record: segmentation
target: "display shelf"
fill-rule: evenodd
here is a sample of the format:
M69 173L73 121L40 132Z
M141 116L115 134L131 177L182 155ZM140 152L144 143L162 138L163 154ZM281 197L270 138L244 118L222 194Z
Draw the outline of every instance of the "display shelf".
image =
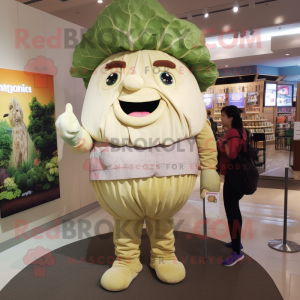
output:
M260 112L246 112L246 114L260 114Z
M265 126L244 126L244 128L251 128L255 129L264 128L269 128L274 126L274 123L273 125Z
M271 132L249 132L252 133L260 133L271 134L275 134L275 132L273 131Z
M268 121L268 119L244 119L241 121L246 122L261 122Z

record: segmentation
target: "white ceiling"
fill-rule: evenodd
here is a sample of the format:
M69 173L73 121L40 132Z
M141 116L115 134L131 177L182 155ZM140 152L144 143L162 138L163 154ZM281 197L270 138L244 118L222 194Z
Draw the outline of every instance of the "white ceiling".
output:
M195 17L190 21L197 25L202 30L209 28L215 28L218 32L227 27L237 30L244 28L250 29L254 27L259 28L271 26L278 24L285 24L299 21L300 0L269 0L269 3L260 4L258 3L268 0L256 0L257 4L255 7L241 7L248 4L250 0L239 0L240 9L238 13L233 13L232 10L223 12L213 13L207 19L202 16ZM112 0L105 0L100 4L95 0L70 0L63 2L59 0L43 0L29 5L30 6L52 14L86 28L90 28L94 23L98 15ZM159 0L163 7L170 13L175 15L180 18L186 17L189 11L192 15L203 14L203 9L207 7L210 12L232 7L235 1L229 0ZM23 3L29 0L16 0Z
M208 34L207 37L217 35L223 30L227 30L230 28L236 31L243 29L260 28L266 28L270 27L274 30L274 26L292 28L300 24L293 24L300 21L300 0L275 0L271 2L263 4L257 4L264 0L256 0L257 3L255 7L240 7L239 13L233 13L233 10L215 13L211 13L208 19L202 16L194 17L190 21L197 25L201 30L214 29L215 33ZM43 0L41 1L30 5L30 6L41 10L86 28L90 28L94 23L98 15L112 0L103 0L102 4L97 3L97 0L71 0L64 2L57 0ZM270 53L261 55L237 57L225 59L218 59L214 60L219 68L224 68L226 64L232 67L250 65L264 65L280 67L296 65L300 64L300 52L294 51L289 57L285 57L282 53L274 53ZM208 7L210 12L232 7L235 1L227 0L159 0L163 7L170 13L175 15L180 18L187 16L188 12L194 15L203 13L203 8ZM249 0L239 0L239 6L248 5ZM29 0L15 0L23 3Z

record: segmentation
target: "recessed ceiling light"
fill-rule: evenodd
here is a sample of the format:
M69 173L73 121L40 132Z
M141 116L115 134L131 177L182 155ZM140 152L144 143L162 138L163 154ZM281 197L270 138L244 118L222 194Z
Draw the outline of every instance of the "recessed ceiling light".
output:
M286 54L286 56L289 56L289 54Z
M99 0L96 2L100 3L103 3L103 0Z
M205 18L208 18L209 14L207 8L204 8L203 13Z
M228 67L228 65L225 65L225 67Z
M235 13L238 12L239 8L238 3L236 2L233 7L233 10Z

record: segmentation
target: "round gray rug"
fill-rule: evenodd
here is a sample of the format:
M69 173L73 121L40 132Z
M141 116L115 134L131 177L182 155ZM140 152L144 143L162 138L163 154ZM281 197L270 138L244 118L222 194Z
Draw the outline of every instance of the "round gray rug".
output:
M167 284L158 279L154 270L149 266L150 254L150 242L145 229L143 229L140 260L143 265L143 269L127 289L119 292L111 292L101 288L100 279L104 272L109 268L115 259L112 233L103 234L76 242L60 248L45 256L38 264L30 264L10 281L0 293L0 300L44 300L53 299L58 300L62 299L112 300L124 299L137 300L145 299L170 300L196 299L211 300L219 299L238 300L279 300L283 299L273 280L259 264L246 254L242 262L232 267L225 267L220 264L230 253L231 249L225 247L225 243L212 238L208 238L208 260L204 262L203 253L203 240L201 236L184 232L174 231L176 239L175 246L177 258L186 266L186 277L182 282L175 284Z

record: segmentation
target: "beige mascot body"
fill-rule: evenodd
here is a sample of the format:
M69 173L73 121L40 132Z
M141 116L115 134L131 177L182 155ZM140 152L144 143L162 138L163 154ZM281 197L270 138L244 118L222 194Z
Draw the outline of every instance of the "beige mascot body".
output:
M133 50L131 45L128 51L119 51L103 59L93 69L88 78L73 70L72 76L83 77L88 87L81 116L82 128L73 113L71 104L67 104L65 113L57 119L56 126L60 136L64 139L74 152L83 153L90 151L90 181L96 196L101 206L114 217L115 223L113 235L114 239L116 259L110 269L105 272L101 279L101 284L106 290L115 291L125 290L142 269L142 265L139 259L142 227L145 219L146 228L151 244L151 258L150 265L156 272L159 279L167 283L177 283L185 278L185 268L175 255L174 223L173 215L183 207L193 190L198 174L198 164L201 169L201 197L203 198L206 191L220 191L219 177L216 172L217 158L216 145L209 121L206 118L206 111L198 81L185 63L164 51L147 49ZM155 6L162 11L164 17L178 19L166 13L156 0L137 1L143 4ZM123 6L122 0L114 0L103 11L98 18L105 16L110 7ZM74 53L73 67L87 65L87 71L92 69L89 62L80 61ZM209 85L213 84L216 79L215 65L209 61L209 53L206 59L213 68ZM79 44L77 51L84 57L83 48Z

